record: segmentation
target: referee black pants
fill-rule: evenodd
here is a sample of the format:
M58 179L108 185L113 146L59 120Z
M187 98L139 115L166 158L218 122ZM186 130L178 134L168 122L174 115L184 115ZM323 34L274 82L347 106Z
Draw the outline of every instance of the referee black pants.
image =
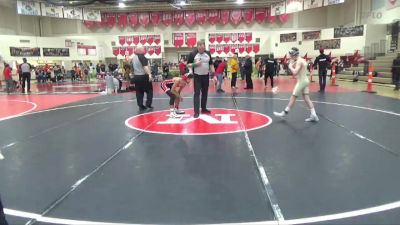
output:
M136 74L136 77L134 77L135 88L137 101L137 105L142 108L144 107L143 103L144 97L145 92L147 95L146 105L147 107L151 107L152 106L153 94L153 88L152 84L149 80L149 76L147 75L143 75L137 76Z
M200 112L200 91L201 93L201 109L203 110L207 109L208 88L209 88L209 76L207 75L199 75L195 74L194 77L194 110L195 114L199 114Z

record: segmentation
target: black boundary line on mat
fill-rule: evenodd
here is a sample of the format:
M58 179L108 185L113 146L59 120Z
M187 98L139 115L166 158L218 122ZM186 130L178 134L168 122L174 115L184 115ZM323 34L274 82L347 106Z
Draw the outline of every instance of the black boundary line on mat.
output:
M265 171L264 167L260 161L258 160L248 134L244 125L242 118L238 115L239 119L240 125L243 131L250 155L251 159L252 159L253 165L256 169L257 170L260 181L261 182L264 189L263 192L265 193L266 197L265 199L270 201L269 202L271 207L274 214L275 219L277 219L279 225L279 222L284 222L285 220L281 210L278 203L277 198L273 190ZM232 100L236 109L239 110L235 95L232 95Z
M320 113L317 113L318 116L324 119L338 127L343 129L347 131L350 134L360 139L375 145L377 146L382 150L393 155L393 156L400 157L400 153L385 146L357 132L350 129L338 122ZM301 105L299 106L303 108L307 110L308 110L305 106Z
M49 213L65 200L68 197L82 184L90 178L97 172L103 168L107 164L112 160L118 156L121 152L127 149L144 133L147 133L144 131L140 131L140 132L131 138L126 142L125 142L123 146L118 148L113 154L100 164L93 170L85 176L80 179L73 184L68 191L67 191L54 201L48 206L45 209L40 215L42 217ZM30 219L29 221L24 224L26 225L32 225L38 223L37 219ZM144 129L148 128L156 123L163 115L161 115Z

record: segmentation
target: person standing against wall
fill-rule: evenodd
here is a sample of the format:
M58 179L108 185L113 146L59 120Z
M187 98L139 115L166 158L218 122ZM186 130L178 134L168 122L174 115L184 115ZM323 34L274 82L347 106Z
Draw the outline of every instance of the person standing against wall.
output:
M152 83L152 77L150 69L148 59L144 56L145 52L143 47L139 46L136 50L136 52L132 59L133 78L135 85L136 92L137 104L140 110L145 110L148 108L152 109L153 90ZM146 105L143 104L144 94L145 92L147 95Z
M246 79L246 88L243 89L253 89L252 75L253 71L253 65L250 54L249 56L248 54L245 59L244 68L244 72Z
M314 67L318 66L319 79L320 91L318 92L324 93L325 91L326 84L327 70L329 65L331 61L330 57L324 54L324 49L322 48L318 51L320 51L320 55L315 59L314 63Z
M20 66L22 75L22 93L25 93L25 81L27 84L27 92L29 93L31 92L30 88L31 84L30 85L31 77L31 71L32 67L31 64L27 63L27 59L25 58L23 58L23 62Z
M205 45L204 41L197 41L197 49L190 53L188 60L188 68L191 69L194 75L194 118L198 118L200 115L200 91L201 93L201 113L205 113L208 114L212 112L207 109L208 90L209 84L209 74L215 71L212 60L210 52L205 50Z
M239 66L238 57L238 53L234 53L233 58L229 61L229 65L231 70L232 75L231 84L231 88L234 89L236 88L237 74L240 68Z
M394 60L392 66L392 72L393 82L395 86L394 90L397 91L399 91L400 87L400 53L398 53L398 57L395 59Z

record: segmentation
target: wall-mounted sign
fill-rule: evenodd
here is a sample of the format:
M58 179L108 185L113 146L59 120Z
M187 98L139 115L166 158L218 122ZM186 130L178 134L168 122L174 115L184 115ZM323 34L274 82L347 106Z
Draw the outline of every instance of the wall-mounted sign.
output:
M41 14L40 4L39 2L25 1L18 0L17 3L17 10L18 14L25 15L40 16Z

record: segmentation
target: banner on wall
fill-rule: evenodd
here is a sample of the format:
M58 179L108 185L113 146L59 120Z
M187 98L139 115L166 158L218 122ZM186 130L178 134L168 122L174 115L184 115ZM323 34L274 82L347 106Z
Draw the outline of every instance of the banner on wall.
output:
M364 34L364 26L362 25L358 26L352 27L344 27L334 28L334 38L348 37L359 36L363 36Z
M68 57L70 56L69 49L70 48L43 48L43 56L52 57Z
M386 0L386 7L387 9L391 9L395 8L400 7L400 0Z
M324 0L324 6L334 5L336 4L340 4L345 2L345 0Z
M298 12L303 10L303 0L286 0L286 13L293 13Z
M283 14L287 13L286 12L286 4L284 1L279 3L273 4L271 6L271 16L277 16Z
M64 7L63 11L64 17L64 18L69 19L74 19L83 20L82 8L70 7Z
M341 39L331 39L329 40L318 40L314 42L314 49L317 50L322 49L320 48L327 49L340 49L341 45Z
M57 6L52 4L46 3L41 3L41 16L54 17L59 18L63 18L63 11L62 7Z
M99 10L88 9L84 8L83 11L83 19L86 21L99 21L100 23L101 19L101 14ZM127 15L123 14L125 19L126 21L126 16ZM126 22L123 23L126 24Z
M265 20L267 16L267 10L262 8L260 9L256 9L255 12L255 20L258 22L256 23L262 24Z
M191 32L193 33L185 33L185 35L186 43L187 47L191 48L195 46L196 46L197 42L197 37L195 32Z
M83 56L96 56L97 54L96 46L90 45L85 45L81 43L78 43L77 48L78 55Z
M391 39L390 50L391 52L395 52L398 48L399 31L399 21L393 23L391 27Z
M178 33L173 33L173 43L175 47L179 48L183 46L184 42L184 33L180 32Z
M303 32L302 35L302 39L303 41L312 40L320 39L321 35L321 31L310 31L308 32Z
M28 57L41 56L40 52L40 48L16 47L10 47L10 55L14 57Z
M17 3L17 10L18 14L25 15L40 16L41 14L40 4L39 2L25 1L18 0Z
M291 42L296 42L297 40L297 33L288 33L286 34L280 34L280 43Z
M324 6L323 5L323 0L304 0L304 10L316 8Z

